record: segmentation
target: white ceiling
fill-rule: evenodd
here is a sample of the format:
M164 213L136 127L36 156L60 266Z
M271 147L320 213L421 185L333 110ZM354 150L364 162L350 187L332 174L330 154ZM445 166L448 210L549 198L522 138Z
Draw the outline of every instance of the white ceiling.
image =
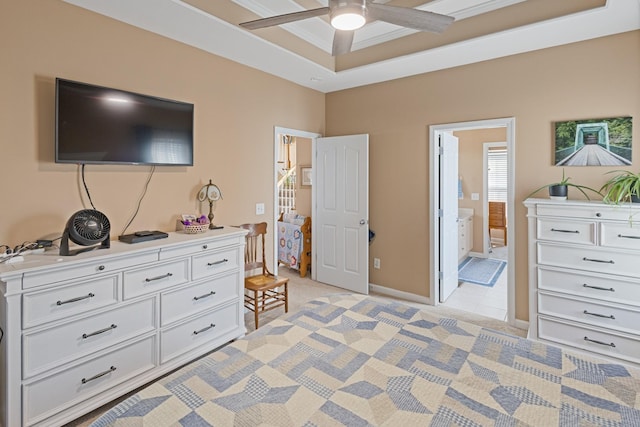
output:
M63 0L67 2L184 43L325 93L399 78L589 39L640 29L640 0L608 0L604 6L552 18L446 44L337 71L322 61L315 61L262 37L257 30L253 33L238 26L242 21L325 6L327 0L216 0L205 10L180 0ZM520 3L525 0L434 0L426 3L421 1L417 8L455 16L456 20L452 26L465 19ZM333 31L325 19L318 17L281 26L293 37L297 37L325 54L331 50ZM372 22L356 32L353 49L364 51L393 40L406 38L415 31L380 22ZM238 22L228 22L215 14L217 8L228 8L231 3L242 8L248 18ZM401 2L389 2L396 5Z

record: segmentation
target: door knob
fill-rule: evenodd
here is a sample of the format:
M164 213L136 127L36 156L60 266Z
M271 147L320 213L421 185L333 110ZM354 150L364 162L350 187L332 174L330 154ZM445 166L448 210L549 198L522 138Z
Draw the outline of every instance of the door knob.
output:
M366 224L366 220L365 219L361 219L359 223L361 224L359 225L364 225Z

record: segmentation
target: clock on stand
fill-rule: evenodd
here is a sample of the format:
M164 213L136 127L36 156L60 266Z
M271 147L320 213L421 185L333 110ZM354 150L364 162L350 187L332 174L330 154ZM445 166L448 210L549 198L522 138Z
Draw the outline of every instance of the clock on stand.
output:
M224 226L215 226L213 223L214 214L213 213L213 202L222 199L222 194L218 186L214 184L209 179L209 183L203 186L200 190L198 194L198 200L201 202L209 201L209 212L208 216L209 222L209 230L220 229Z

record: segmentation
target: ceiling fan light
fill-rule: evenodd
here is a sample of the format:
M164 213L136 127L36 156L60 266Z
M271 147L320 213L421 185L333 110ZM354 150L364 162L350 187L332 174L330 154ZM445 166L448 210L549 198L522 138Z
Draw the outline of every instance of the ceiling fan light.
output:
M336 29L345 31L358 29L365 25L366 21L363 7L344 7L331 14L330 24Z

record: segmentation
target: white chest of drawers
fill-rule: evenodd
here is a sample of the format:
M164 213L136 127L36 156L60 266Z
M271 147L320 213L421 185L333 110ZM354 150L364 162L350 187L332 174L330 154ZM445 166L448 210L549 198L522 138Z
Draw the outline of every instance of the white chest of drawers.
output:
M577 201L557 201L542 199L528 199L524 203L528 210L529 260L529 282L530 338L570 347L635 365L640 365L640 206L610 205L599 202Z
M245 334L242 298L243 292L243 262L245 230L227 227L200 234L170 233L167 239L131 245L112 241L110 249L92 251L69 257L61 257L54 251L40 255L29 255L24 262L0 266L0 325L4 333L0 348L0 426L60 426L240 336Z

